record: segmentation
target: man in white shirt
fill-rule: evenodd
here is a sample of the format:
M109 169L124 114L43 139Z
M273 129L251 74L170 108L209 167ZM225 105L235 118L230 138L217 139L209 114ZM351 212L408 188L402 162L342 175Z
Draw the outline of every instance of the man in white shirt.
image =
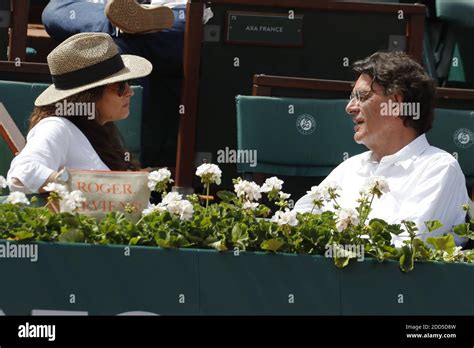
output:
M435 87L434 83L419 64L402 52L388 53L378 52L354 64L354 71L359 74L346 110L354 122L354 139L357 143L364 144L370 151L349 158L332 171L319 187L332 183L341 187L341 196L338 201L342 208L355 208L358 204L359 193L367 179L373 176L384 176L388 183L390 192L383 194L380 199L375 198L369 218L381 218L390 223L400 223L402 219L414 221L419 229L419 237L424 240L430 236L440 236L450 231L452 227L465 221L466 213L461 207L469 202L464 175L457 161L449 153L428 144L425 133L431 128L434 116L434 99ZM313 211L314 206L309 195L304 195L295 205L295 210L299 212ZM429 234L424 221L439 220L445 225ZM392 241L398 247L402 245L402 241L408 238L408 233L393 237ZM454 234L456 245L464 245L467 240ZM332 204L327 203L321 210L333 210Z

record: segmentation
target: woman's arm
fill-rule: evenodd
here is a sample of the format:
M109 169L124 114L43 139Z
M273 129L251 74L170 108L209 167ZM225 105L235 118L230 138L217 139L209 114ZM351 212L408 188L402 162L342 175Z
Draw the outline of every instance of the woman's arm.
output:
M65 125L64 121L56 117L50 117L38 123L28 134L26 147L16 156L12 162L7 176L10 183L10 191L21 191L27 193L34 193L41 192L42 187L55 178L61 167L65 165L67 157L71 134Z

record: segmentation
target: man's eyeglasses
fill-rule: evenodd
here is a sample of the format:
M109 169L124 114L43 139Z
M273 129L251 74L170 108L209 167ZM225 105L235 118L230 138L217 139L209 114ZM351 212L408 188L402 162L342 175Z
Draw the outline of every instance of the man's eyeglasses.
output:
M126 87L130 85L130 81L128 80L126 81L122 81L118 82L118 96L122 97L125 93Z
M357 105L364 102L368 100L375 94L376 90L357 90L353 92L352 92L349 98L349 103L351 103L354 99Z

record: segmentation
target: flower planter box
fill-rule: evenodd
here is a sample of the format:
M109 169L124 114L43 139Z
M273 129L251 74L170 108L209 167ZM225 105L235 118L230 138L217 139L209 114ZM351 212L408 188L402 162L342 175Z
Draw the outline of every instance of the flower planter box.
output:
M199 313L198 284L198 253L192 250L165 250L158 248L140 247L111 246L87 245L83 244L38 243L38 262L32 262L28 259L0 258L0 272L2 276L2 285L0 289L0 308L7 315L29 315L35 310L78 311L90 315L114 315L131 311L144 311L160 314L190 315ZM70 301L73 294L75 301Z
M343 270L341 278L341 314L348 315L474 315L474 303L470 297L474 292L474 264L454 264L434 262L415 262L415 266L413 271L406 273L400 271L398 262L388 261L381 263L373 259L366 259L363 263L353 262Z
M407 273L401 272L397 262L379 262L369 259L362 262L352 262L344 269L336 268L331 259L317 256L244 252L239 253L189 249L169 250L153 247L127 246L109 246L51 243L38 243L38 258L36 262L18 258L0 258L0 272L2 279L0 290L0 311L7 315L49 314L43 311L67 311L83 315L115 315L127 312L149 312L162 315L426 315L473 315L474 264L416 263L414 271ZM5 246L7 241L0 241Z

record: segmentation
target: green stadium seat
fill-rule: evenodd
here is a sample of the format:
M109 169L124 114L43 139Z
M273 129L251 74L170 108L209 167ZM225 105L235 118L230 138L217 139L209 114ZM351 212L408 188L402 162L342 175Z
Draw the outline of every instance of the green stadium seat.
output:
M449 22L474 29L474 18L473 14L474 10L474 2L471 0L436 0L436 11L437 15L440 19L445 20Z
M474 88L474 45L472 45L472 38L474 34L474 1L470 0L458 0L454 1L440 0L436 0L436 9L437 17L448 24L450 33L453 37L446 40L454 40L452 55L446 86L465 88Z
M252 168L252 163L237 163L237 171L243 173L261 173L292 176L308 176L321 177L326 176L339 164L345 159L367 150L364 146L356 144L353 139L353 124L350 117L344 112L348 100L336 99L318 99L286 98L251 96L236 96L237 112L237 150L257 150L257 165Z
M431 145L438 147L452 154L456 157L466 177L467 185L471 187L474 186L474 110L467 110L435 108L435 120L432 128L427 134L427 138Z
M35 98L48 87L48 84L17 82L7 81L0 81L0 101L5 107L22 133L26 136L28 129L30 113L33 111ZM135 94L132 98L130 109L130 116L124 120L117 122L117 125L123 137L129 151L140 157L141 151L141 134L142 112L142 96L143 88L140 86L133 86L132 88ZM0 175L5 176L9 168L13 155L4 141L0 138Z

